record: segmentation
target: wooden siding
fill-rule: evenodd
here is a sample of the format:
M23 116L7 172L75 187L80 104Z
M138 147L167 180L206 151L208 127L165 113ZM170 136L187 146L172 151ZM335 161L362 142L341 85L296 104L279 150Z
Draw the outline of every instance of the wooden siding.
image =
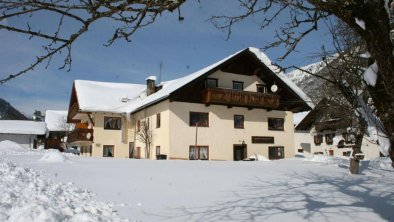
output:
M242 106L254 108L263 108L274 109L279 107L279 96L271 94L267 94L255 92L249 92L237 90L217 88L208 88L203 91L203 102L207 105L214 104L218 104L232 106Z
M70 143L78 141L93 141L93 129L75 129L75 130L71 132L68 136L67 142L68 141ZM89 135L90 132L90 137Z

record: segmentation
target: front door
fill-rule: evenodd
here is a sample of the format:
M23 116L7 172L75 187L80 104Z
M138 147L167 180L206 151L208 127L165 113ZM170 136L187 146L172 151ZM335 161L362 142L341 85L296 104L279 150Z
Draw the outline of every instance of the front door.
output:
M233 147L234 151L234 161L239 161L245 159L247 154L247 149L246 145L236 145L235 143Z
M269 157L270 161L272 159L283 159L284 157L284 147L269 147Z

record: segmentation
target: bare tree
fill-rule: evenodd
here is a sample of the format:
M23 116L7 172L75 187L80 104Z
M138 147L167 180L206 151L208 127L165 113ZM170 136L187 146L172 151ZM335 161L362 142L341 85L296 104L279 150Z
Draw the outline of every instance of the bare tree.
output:
M382 135L372 135L368 130L368 126L380 127L381 123L376 117L375 110L369 99L371 97L366 89L366 85L363 80L366 68L373 63L365 52L366 46L365 42L344 23L339 21L334 25L330 26L330 31L333 38L333 43L336 53L332 55L324 51L316 56L323 58L323 62L319 63L324 67L318 73L314 73L309 70L292 66L310 75L317 80L323 79L325 83L320 83L318 87L320 92L315 94L322 95L334 103L326 107L332 113L336 113L341 112L342 118L347 118L351 124L350 133L354 136L353 155L350 164L350 172L358 174L359 163L357 154L361 152L361 146L365 135L377 138ZM373 140L369 142L378 144L379 140Z
M42 45L44 52L42 55L37 55L36 60L29 65L18 72L9 74L3 73L0 82L1 84L30 71L42 63L46 63L46 67L48 67L53 57L60 54L64 55L64 62L60 69L71 69L72 57L71 52L72 46L79 37L88 31L91 26L98 21L104 19L109 19L115 22L115 27L112 35L105 45L109 46L119 39L123 39L127 41L131 41L131 37L137 30L153 23L160 14L167 11L171 12L179 7L185 0L88 0L75 1L63 0L0 0L0 30L5 30L26 35L30 38L37 38L42 40ZM53 27L39 27L39 23L31 23L33 17L40 14L49 15L55 21ZM11 20L15 18L18 19L19 23L26 24L21 26L8 24L7 20Z
M139 126L139 130L137 133L137 138L140 142L144 143L145 147L145 157L148 159L150 159L151 155L151 147L153 139L152 131L149 126L149 118L145 118L145 119L140 120Z
M387 135L391 144L394 144L394 88L392 87L394 84L394 60L393 51L394 47L391 41L390 34L391 29L390 24L390 7L391 1L381 0L369 0L365 1L347 0L329 0L325 1L317 0L293 0L289 1L285 0L268 0L264 1L254 0L238 0L242 9L244 9L240 14L233 16L224 15L211 17L211 20L217 28L227 31L229 37L235 24L253 16L262 15L264 17L260 22L261 28L265 28L273 24L274 21L282 15L288 17L288 22L277 28L275 40L266 46L265 49L281 46L286 48L285 52L278 60L282 60L295 50L299 44L308 34L319 29L323 25L331 24L333 18L339 20L346 24L359 38L365 42L366 49L374 63L374 69L376 77L376 84L363 80L369 94L372 98L378 117L383 124ZM389 154L394 168L394 148L391 148ZM347 85L343 83L341 92L346 98ZM340 73L348 72L343 69Z
M65 116L61 116L63 117L59 118L57 125L58 128L61 133L58 134L63 138L61 138L61 142L65 145L65 148L68 148L68 143L66 139L70 133L74 130L74 124L72 123L68 123L67 121L67 117ZM94 135L85 135L89 137L90 137Z

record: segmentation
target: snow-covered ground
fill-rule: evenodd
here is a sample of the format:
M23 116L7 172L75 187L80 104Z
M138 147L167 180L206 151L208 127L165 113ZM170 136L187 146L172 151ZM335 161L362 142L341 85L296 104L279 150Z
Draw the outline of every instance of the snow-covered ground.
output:
M242 162L220 161L207 161L143 160L82 157L69 154L63 154L53 151L22 151L16 144L0 142L0 221L59 221L63 220L78 221L116 221L122 218L132 221L394 221L394 172L387 159L361 162L361 175L350 175L347 168L348 160L321 156L308 159L299 154L297 158L277 161L246 161Z

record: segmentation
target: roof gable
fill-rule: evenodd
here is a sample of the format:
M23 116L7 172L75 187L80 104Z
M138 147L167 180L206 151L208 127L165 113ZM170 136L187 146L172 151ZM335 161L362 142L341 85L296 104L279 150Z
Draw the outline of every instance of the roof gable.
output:
M301 131L306 130L310 130L314 125L316 128L316 130L323 130L327 129L333 130L341 128L347 128L351 123L351 119L347 118L343 118L343 113L341 113L341 109L338 108L342 107L337 103L333 101L326 98L322 98L312 111L310 111L296 127L295 130Z
M261 75L262 72L264 77L276 83L283 91L288 101L284 100L283 108L290 109L296 107L300 110L293 111L302 111L311 109L314 105L309 102L309 98L281 72L273 65L266 55L256 48L246 48L189 75L173 80L161 83L162 87L160 90L146 97L146 86L139 84L111 83L80 80L75 80L74 85L76 98L74 99L78 104L80 112L91 112L95 111L119 113L130 112L132 113L168 98L178 92L203 79L207 76L220 69L244 75ZM126 98L127 102L122 102L120 98Z

